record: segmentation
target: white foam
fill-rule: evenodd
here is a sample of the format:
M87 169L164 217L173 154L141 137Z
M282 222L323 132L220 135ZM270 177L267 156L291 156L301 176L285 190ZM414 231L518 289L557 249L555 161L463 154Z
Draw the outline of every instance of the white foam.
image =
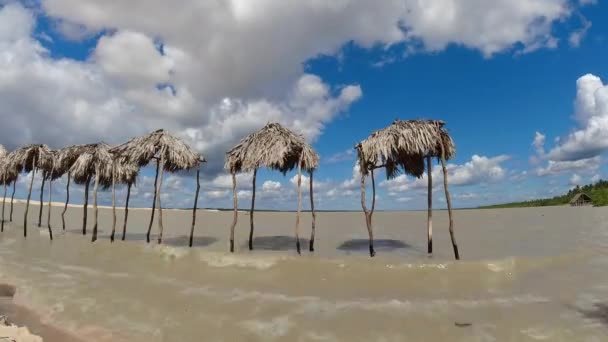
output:
M515 258L508 258L506 259L500 260L492 262L488 262L486 265L489 270L493 272L499 273L507 271L511 271L514 270L515 266Z
M153 246L146 245L144 248L145 251L149 251L154 253L158 253L163 259L168 260L172 260L179 259L190 253L189 249L181 247L175 247L162 244L160 245L151 245Z
M257 335L263 338L277 338L285 336L289 331L294 324L290 320L288 316L279 316L269 320L251 320L243 321L241 324L246 328Z
M286 257L268 256L263 256L241 255L218 253L213 253L205 252L200 254L200 260L212 267L232 267L230 266L245 268L252 268L262 270L268 269L274 266L279 261L284 259Z

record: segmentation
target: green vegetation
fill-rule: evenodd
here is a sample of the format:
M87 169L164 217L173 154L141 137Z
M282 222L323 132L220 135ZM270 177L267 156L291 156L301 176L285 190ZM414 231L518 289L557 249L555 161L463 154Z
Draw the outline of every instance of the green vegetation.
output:
M577 186L576 188L569 190L567 194L553 197L554 198L539 199L521 202L517 202L494 205L479 207L482 208L512 208L527 207L550 206L566 205L577 193L584 192L592 198L593 204L595 206L608 206L608 181L600 180L598 182L581 187Z

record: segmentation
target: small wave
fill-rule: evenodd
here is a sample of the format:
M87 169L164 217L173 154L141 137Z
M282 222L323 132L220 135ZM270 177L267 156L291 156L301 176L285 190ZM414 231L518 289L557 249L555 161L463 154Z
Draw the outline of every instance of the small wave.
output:
M271 256L267 255L263 256L243 255L204 252L199 255L200 260L212 267L230 267L232 266L244 268L252 268L262 270L268 269L276 265L280 261L286 259L286 257Z
M493 272L499 273L507 271L511 271L515 268L516 264L516 259L512 257L500 260L486 263L487 269L488 269Z
M179 259L191 252L188 248L172 246L162 244L160 245L146 245L142 248L146 251L154 253L158 253L163 259L168 260L172 260Z
M285 336L289 331L294 324L290 320L288 316L281 316L273 318L272 320L250 320L240 323L246 328L255 334L263 338L279 338Z
M457 298L425 300L411 300L393 299L379 300L364 298L353 300L340 300L336 301L326 300L317 296L293 296L280 293L256 291L248 291L239 289L225 290L207 286L203 287L191 287L183 289L181 293L186 295L207 296L224 300L230 302L236 302L249 301L297 304L297 313L332 315L344 310L359 310L384 312L388 310L397 313L408 313L416 311L433 312L451 307L459 307L465 309L473 309L491 306L508 307L520 305L543 303L550 302L548 298L530 294L507 296L492 297L480 299Z

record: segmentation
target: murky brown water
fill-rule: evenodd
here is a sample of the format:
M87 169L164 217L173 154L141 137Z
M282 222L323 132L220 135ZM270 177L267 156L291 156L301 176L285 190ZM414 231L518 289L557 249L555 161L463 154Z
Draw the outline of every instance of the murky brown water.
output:
M145 244L144 237L148 216L147 210L131 210L128 241L111 244L107 238L111 222L111 211L101 210L101 239L94 244L79 234L81 210L70 209L68 233L60 233L59 208L54 216L55 240L50 244L46 231L32 226L27 240L23 239L21 225L8 225L0 236L0 282L14 283L18 288L15 301L40 313L46 319L91 341L227 341L244 340L341 341L345 340L378 341L515 341L538 340L563 341L608 341L608 208L552 208L456 211L456 233L463 261L453 262L445 212L434 212L435 254L431 259L426 254L426 212L380 212L375 214L378 257L369 259L363 213L318 213L316 253L296 256L292 237L295 218L294 213L256 213L256 251L247 252L248 214L242 213L237 227L238 253L226 254L231 212L199 212L194 249L186 247L192 212L164 211L166 244ZM15 221L22 222L22 206L16 207ZM309 235L310 219L305 218L302 231ZM36 207L29 222L37 222Z

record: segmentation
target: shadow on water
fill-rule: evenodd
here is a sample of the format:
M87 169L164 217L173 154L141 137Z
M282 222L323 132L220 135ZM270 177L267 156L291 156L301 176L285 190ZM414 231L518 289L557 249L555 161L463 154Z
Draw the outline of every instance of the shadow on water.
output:
M605 325L608 325L608 304L604 303L595 303L591 309L579 309L578 311L586 318L590 319L595 320Z
M289 236L261 236L259 237L254 237L253 242L253 246L254 250L268 250L279 251L296 250L296 242L295 237ZM301 250L307 250L309 243L309 239L305 238L300 238ZM248 242L245 242L242 246L242 248L248 248Z
M390 239L378 239L374 241L374 246L377 251L392 251L400 249L405 249L412 248L412 246L400 240ZM352 239L344 242L336 248L341 251L360 252L369 252L369 239Z
M167 238L163 239L163 244L179 247L189 247L189 236L179 236L175 237ZM214 237L207 237L203 236L199 237L195 236L193 239L193 247L205 247L213 244L219 240Z

